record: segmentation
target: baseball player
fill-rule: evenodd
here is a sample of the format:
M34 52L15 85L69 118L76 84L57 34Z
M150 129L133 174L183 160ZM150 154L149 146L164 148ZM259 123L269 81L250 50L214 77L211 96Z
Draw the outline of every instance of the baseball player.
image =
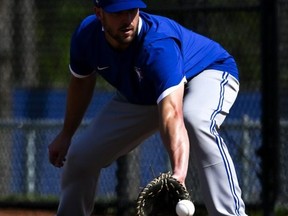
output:
M169 154L174 178L184 184L187 174L189 155L193 159L198 169L204 201L210 215L245 215L245 209L233 162L225 144L217 131L227 115L237 96L239 86L237 66L232 56L216 42L187 29L170 19L142 12L140 9L147 7L141 0L95 0L94 14L85 18L77 28L71 40L70 63L71 78L68 90L67 105L63 128L54 140L49 146L49 160L55 167L63 167L60 202L56 216L89 216L93 209L98 176L101 170L118 158L134 149L149 136L159 130L164 144ZM90 125L74 143L71 140L80 123L93 94L97 76L100 75L118 91L101 112L96 114Z

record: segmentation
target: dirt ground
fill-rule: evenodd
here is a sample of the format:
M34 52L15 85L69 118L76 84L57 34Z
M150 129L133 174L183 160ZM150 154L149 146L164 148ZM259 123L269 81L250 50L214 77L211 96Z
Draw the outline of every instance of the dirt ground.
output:
M18 210L12 209L0 209L0 216L54 216L55 214L55 212L53 211L35 210L17 209Z
M30 209L32 210L26 209L1 209L0 207L0 216L55 216L55 213L57 212L50 210L40 210ZM105 213L103 214L94 214L91 216L112 216L112 214Z

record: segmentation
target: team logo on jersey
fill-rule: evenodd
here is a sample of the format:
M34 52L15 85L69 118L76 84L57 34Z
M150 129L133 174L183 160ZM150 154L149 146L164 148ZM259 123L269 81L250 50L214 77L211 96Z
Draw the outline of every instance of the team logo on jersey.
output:
M134 69L134 70L136 73L138 77L139 82L141 82L143 78L143 74L141 68L135 66Z

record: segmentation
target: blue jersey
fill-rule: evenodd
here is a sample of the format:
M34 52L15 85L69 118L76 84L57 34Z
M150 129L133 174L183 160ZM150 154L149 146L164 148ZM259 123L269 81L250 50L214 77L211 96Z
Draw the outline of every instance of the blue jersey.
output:
M77 77L83 77L91 75L93 73L98 73L113 86L132 103L149 105L158 103L176 87L181 83L192 78L206 69L215 69L228 72L238 79L238 73L236 64L232 56L216 42L210 39L200 35L182 26L176 22L168 18L163 17L140 12L139 30L137 36L130 46L125 51L118 51L113 49L108 43L105 38L101 23L95 15L87 16L75 31L71 41L70 58L70 71Z

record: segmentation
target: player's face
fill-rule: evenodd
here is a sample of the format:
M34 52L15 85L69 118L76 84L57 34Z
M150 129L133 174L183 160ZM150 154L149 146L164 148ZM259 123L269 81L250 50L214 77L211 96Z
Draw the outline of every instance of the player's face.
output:
M134 38L137 33L139 18L139 9L135 9L127 10L115 13L108 13L104 11L104 10L100 8L96 8L95 10L97 15L101 21L105 34L105 36L107 40L111 46L117 49L123 49L127 48Z

